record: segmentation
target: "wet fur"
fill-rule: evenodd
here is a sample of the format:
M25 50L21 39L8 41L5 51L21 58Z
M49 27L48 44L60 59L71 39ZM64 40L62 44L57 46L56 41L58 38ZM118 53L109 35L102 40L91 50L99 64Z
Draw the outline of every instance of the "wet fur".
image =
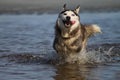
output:
M70 28L65 30L64 32L64 29L61 29L59 24L57 20L55 27L55 37L54 41L53 46L56 51L60 56L60 57L65 58L72 54L76 54L81 52L85 50L87 43L88 38L95 34L95 33L100 32L101 32L100 28L96 25L84 25L80 23L75 29L71 31ZM67 35L67 37L63 37L65 36Z

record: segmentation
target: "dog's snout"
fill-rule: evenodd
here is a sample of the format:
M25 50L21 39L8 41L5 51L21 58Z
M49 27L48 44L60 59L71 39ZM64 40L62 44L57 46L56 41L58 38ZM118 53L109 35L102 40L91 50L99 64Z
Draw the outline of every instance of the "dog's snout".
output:
M67 15L66 20L70 21L70 16L68 16Z

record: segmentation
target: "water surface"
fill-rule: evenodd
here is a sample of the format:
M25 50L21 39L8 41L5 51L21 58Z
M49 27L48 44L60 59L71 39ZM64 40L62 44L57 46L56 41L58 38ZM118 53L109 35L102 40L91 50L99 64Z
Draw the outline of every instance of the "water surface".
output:
M103 34L98 34L94 37L90 38L88 45L89 52L90 57L88 56L90 58L88 62L95 62L92 64L63 64L59 65L59 64L51 64L48 58L53 58L53 53L56 53L55 52L52 47L52 45L54 37L54 28L55 22L57 18L57 14L47 14L35 15L37 14L29 15L0 15L0 79L3 80L19 80L23 79L28 80L76 80L74 79L83 80L119 80L120 76L120 28L119 24L120 20L120 12L116 12L106 13L103 12L99 13L93 13L85 12L87 13L82 13L80 14L81 18L81 22L87 24L98 24L102 29Z

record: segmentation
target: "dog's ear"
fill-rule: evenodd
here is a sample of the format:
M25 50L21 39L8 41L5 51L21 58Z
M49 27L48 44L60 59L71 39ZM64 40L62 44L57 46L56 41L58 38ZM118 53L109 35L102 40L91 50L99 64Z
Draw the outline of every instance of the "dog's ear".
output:
M67 10L66 9L66 4L64 4L63 7L63 11Z
M76 9L74 10L78 15L80 10L80 5L78 5Z

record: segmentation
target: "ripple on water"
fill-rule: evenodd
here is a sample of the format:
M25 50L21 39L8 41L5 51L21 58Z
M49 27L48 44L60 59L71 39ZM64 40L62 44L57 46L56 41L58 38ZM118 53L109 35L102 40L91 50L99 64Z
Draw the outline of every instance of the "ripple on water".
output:
M91 47L88 47L88 51L86 52L81 53L76 55L72 55L70 56L64 61L63 62L59 60L58 56L55 52L51 50L53 52L47 51L51 53L47 54L26 54L28 53L24 54L13 54L5 55L1 55L0 59L6 59L11 62L24 63L35 63L39 64L44 63L44 64L48 63L55 64L61 63L59 64L64 63L76 63L76 62L80 64L91 64L100 63L115 62L120 61L120 45L118 44L104 44L100 45L90 45L92 46L92 50Z

